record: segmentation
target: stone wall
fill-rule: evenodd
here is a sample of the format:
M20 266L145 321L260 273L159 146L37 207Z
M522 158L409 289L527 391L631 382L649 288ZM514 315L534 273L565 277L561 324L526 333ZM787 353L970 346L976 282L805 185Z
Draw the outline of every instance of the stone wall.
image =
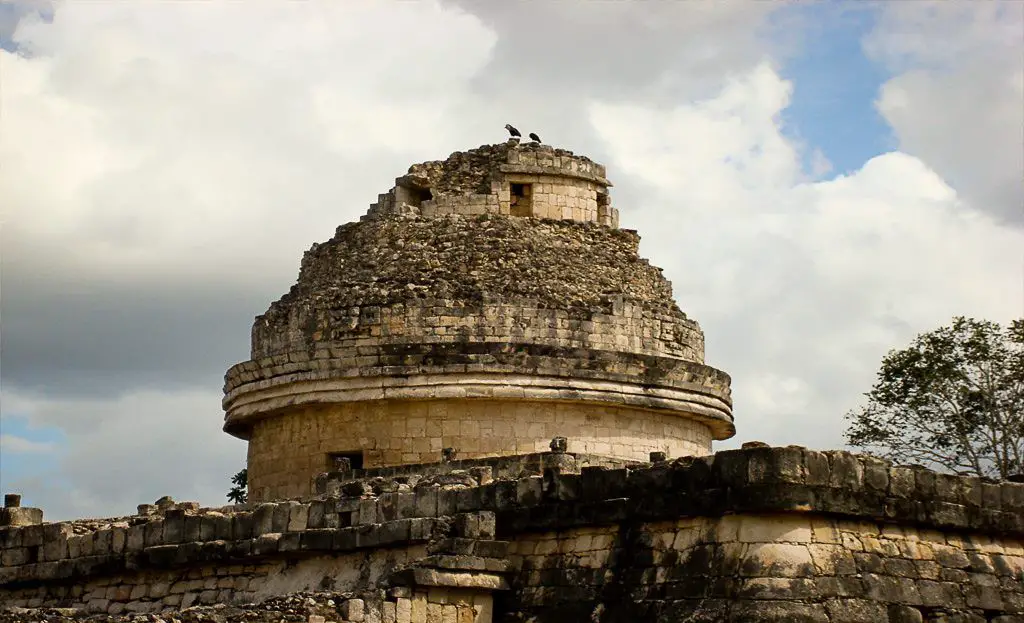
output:
M885 461L838 452L820 453L792 447L730 451L641 470L584 470L580 476L554 475L544 490L551 503L498 513L499 536L512 540L513 590L495 608L511 621L734 621L881 622L961 621L1009 623L1024 620L1024 485L937 474L923 468L895 467Z
M499 606L505 611L529 616L531 621L586 621L596 613L601 621L778 621L837 622L1020 621L1024 614L1024 551L1021 541L967 531L948 532L876 522L837 519L825 516L740 514L716 518L690 518L673 521L581 528L532 535L514 540L511 553L515 590Z
M82 525L71 522L0 529L0 605L28 608L63 607L113 614L184 609L199 604L245 604L296 592L323 590L373 595L389 587L389 597L358 601L348 607L363 609L364 601L374 605L379 618L384 612L434 610L433 604L458 606L467 612L489 611L490 590L504 587L507 544L493 541L494 514L459 514L448 508L427 508L424 499L404 498L408 503L378 505L378 499L336 498L303 503L261 505L249 510L176 508L107 523L91 522L94 529L79 534ZM444 547L452 536L474 545L481 555L456 561ZM479 564L460 567L466 561Z
M361 453L364 467L373 467L437 461L443 448L455 448L461 456L469 458L515 455L546 451L553 436L570 438L569 451L641 461L647 461L651 452L661 451L672 457L707 454L711 451L711 429L706 424L667 413L624 406L595 406L572 402L505 401L482 398L453 400L397 400L347 403L294 408L255 422L249 437L247 469L252 500L267 501L310 495L315 475L329 469L328 453Z
M254 323L252 348L254 359L308 348L310 341L340 348L364 345L346 340L376 336L415 336L421 339L435 334L433 326L453 329L449 336L465 334L469 342L484 338L470 320L478 314L497 324L496 331L512 330L505 319L523 320L522 336L498 334L494 339L558 338L563 345L588 346L590 328L598 334L597 344L608 335L649 338L641 348L663 354L689 354L703 358L703 340L698 324L684 315L672 298L672 287L659 270L638 256L639 236L629 230L611 230L586 224L493 217L469 218L455 216L441 219L395 218L342 225L331 240L314 246L303 257L297 284ZM651 324L638 331L613 323L631 324L644 315ZM560 311L565 315L531 321L538 310ZM597 326L571 326L558 320L596 321ZM404 304L389 319L381 310ZM296 313L303 309L323 315ZM547 335L549 329L565 333ZM424 324L435 318L438 325Z
M430 590L440 589L485 623L476 607L493 598L495 621L811 621L820 623L946 621L1009 623L1024 618L1024 485L945 475L842 452L817 452L793 447L747 449L629 467L585 467L572 474L570 461L535 476L493 480L459 470L415 483L399 474L335 482L326 496L299 503L263 504L247 510L177 508L108 525L49 524L0 529L0 605L61 605L107 609L181 608L177 600L243 600L297 589L326 588L359 592L362 611L385 620L384 601L422 597L423 617L462 616L437 599L429 611Z
M318 367L324 370L353 370L379 376L387 367L397 373L445 373L445 364L499 364L515 368L509 372L533 372L531 357L560 358L559 367L585 368L596 357L587 350L631 353L649 357L668 356L692 363L704 360L704 340L696 324L668 315L646 313L641 307L607 300L608 313L592 313L572 318L568 311L541 307L536 300L505 300L471 305L455 300L416 299L391 306L362 305L324 313L317 310L299 310L288 323L301 328L296 332L273 331L262 325L254 331L254 343L259 345L253 360L230 368L224 389L229 393L245 383ZM643 366L643 358L626 359L620 356L623 365ZM310 354L310 338L299 331L310 331L317 339ZM340 361L331 367L327 360Z
M584 157L578 156L569 151L536 144L520 144L514 140L503 144L482 146L477 149L454 153L446 160L413 165L388 193L381 194L364 219L368 220L395 214L429 217L452 215L474 216L486 214L520 216L594 223L613 228L618 228L618 211L610 205L605 168ZM529 210L513 204L511 184L530 184Z
M333 239L310 250L303 259L297 284L253 323L251 360L232 367L225 376L225 431L251 441L249 475L259 490L270 488L284 495L303 494L329 451L361 452L366 466L422 461L448 446L479 456L537 451L557 434L578 440L577 450L634 460L660 449L674 456L709 452L709 440L733 436L729 376L704 364L704 340L699 325L680 312L660 271L638 256L639 238L634 233L590 224L501 217L406 218L390 216L342 226ZM501 432L481 439L472 431L478 426ZM421 434L428 426L448 432Z

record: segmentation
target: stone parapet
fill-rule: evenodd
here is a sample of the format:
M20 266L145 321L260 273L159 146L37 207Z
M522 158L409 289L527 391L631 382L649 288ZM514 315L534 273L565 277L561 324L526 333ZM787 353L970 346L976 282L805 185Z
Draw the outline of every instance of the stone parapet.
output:
M487 484L495 480L512 480L534 476L541 476L548 470L558 470L559 474L579 473L582 468L595 466L612 468L639 467L644 463L637 461L626 461L602 456L568 452L562 449L558 451L481 458L455 459L449 461L391 466L342 471L330 471L319 474L316 479L315 490L316 495L341 495L341 486L356 487L365 487L377 494L388 492L410 491L420 485L455 483L471 486ZM558 445L556 438L549 445Z
M188 601L257 599L295 590L312 590L322 577L342 582L341 590L386 590L388 586L416 591L506 591L500 609L542 621L574 620L597 611L619 608L610 620L672 621L671 611L724 621L806 620L811 621L922 621L942 610L1004 623L1024 613L1024 484L948 475L842 452L787 448L753 448L627 467L582 467L562 458L538 475L492 480L480 471L452 469L441 479L425 477L414 485L399 471L337 482L335 495L247 508L203 509L181 506L108 524L92 521L81 535L73 522L0 528L0 604L21 606L62 603L101 610L174 608Z
M798 447L729 450L712 455L628 467L582 466L579 473L557 469L517 479L451 481L400 492L398 479L393 492L377 493L365 478L339 482L338 495L259 505L254 508L195 509L172 508L161 514L137 516L108 524L90 519L88 525L99 528L76 535L76 521L0 528L0 587L18 582L50 579L74 570L77 575L108 566L167 565L203 560L203 556L243 558L278 552L376 547L384 544L425 542L438 533L438 520L468 513L497 512L497 536L509 539L520 533L618 523L625 520L648 521L739 513L804 513L892 523L928 529L977 531L994 536L1024 537L1024 484L941 474L922 468L895 466L884 460L837 451L817 452Z

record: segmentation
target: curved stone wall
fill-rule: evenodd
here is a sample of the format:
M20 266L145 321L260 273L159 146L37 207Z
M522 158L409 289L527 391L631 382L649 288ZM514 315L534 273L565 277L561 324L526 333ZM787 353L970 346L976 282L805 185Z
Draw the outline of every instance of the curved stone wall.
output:
M704 361L704 340L698 324L679 315L651 312L637 305L623 302L621 295L601 301L599 310L571 314L567 310L545 307L535 299L522 299L470 302L448 299L413 299L390 305L341 306L331 309L297 305L288 311L287 329L283 331L282 323L257 322L253 329L253 356L257 362L293 352L308 352L312 343L319 351L330 350L312 358L353 359L385 344L518 343L522 342L553 347L602 350L617 350L644 355L677 357L686 361Z
M521 144L513 140L503 144L487 145L464 152L453 153L447 160L414 164L405 176L396 179L395 187L378 197L365 218L371 219L390 214L401 214L430 217L456 214L469 216L485 214L524 216L595 223L614 228L618 228L618 211L611 207L607 190L612 185L605 177L605 168L585 157L575 155L570 151L531 143ZM529 207L515 202L512 185L530 185Z
M506 144L455 154L446 161L414 165L385 200L418 204L413 211L387 209L386 202L361 221L340 226L331 240L313 246L303 257L297 283L253 323L251 360L232 367L225 376L225 431L250 441L249 483L269 498L307 492L312 476L326 469L327 453L358 453L365 467L440 460L441 448L454 447L464 456L483 457L543 449L554 435L575 438L582 451L624 459L645 460L653 450L678 455L708 453L711 440L733 436L729 375L704 364L704 338L699 325L679 310L663 272L638 255L639 235L600 223L611 215L603 166L545 147ZM550 210L566 220L522 218L523 214L425 215L428 211L456 204L471 210L507 210L511 184L530 184L531 209ZM442 427L452 416L460 427L510 427L508 434L443 433L417 437L400 435L417 421ZM437 417L437 404L458 415Z
M315 476L330 469L328 454L355 451L362 452L365 467L439 462L442 448L457 448L459 458L502 456L548 451L552 437L567 436L569 451L643 461L648 461L651 452L661 451L672 457L709 454L711 447L711 429L706 424L667 413L627 406L604 406L562 401L532 401L480 398L476 399L386 400L328 404L292 408L255 423L250 434L248 467L249 491L252 502L307 496L313 493Z

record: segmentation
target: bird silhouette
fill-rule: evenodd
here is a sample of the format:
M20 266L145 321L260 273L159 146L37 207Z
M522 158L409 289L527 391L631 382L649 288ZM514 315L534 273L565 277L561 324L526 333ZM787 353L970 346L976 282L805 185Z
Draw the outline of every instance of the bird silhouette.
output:
M528 136L533 141L537 143L541 143L542 142L539 136L535 133L530 132Z
M509 132L512 137L521 137L521 133L514 127L510 124L506 124L505 127Z

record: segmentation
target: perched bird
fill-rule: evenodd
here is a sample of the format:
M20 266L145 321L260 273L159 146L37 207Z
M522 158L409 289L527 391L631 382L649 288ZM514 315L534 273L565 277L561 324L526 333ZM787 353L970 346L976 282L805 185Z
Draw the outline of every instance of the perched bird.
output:
M540 143L542 142L539 136L535 133L530 132L528 136L533 142Z
M509 132L512 137L521 137L521 133L514 127L510 124L506 124L505 127Z

